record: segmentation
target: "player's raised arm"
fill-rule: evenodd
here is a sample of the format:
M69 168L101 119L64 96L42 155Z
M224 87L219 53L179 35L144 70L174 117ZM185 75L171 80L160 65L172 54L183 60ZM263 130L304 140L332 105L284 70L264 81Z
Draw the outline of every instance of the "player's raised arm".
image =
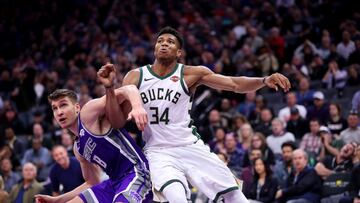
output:
M98 77L106 89L106 101L105 108L106 116L109 121L113 127L117 128L121 128L125 124L126 120L134 119L137 125L140 130L144 130L147 123L147 115L145 110L143 109L139 91L138 90L135 85L127 85L120 88L114 90L114 81L116 74L115 68L113 64L107 64L98 71ZM126 109L127 107L124 102L125 100L129 102L131 106L131 109ZM124 108L120 108L120 104L124 104Z
M251 91L255 91L265 86L278 90L278 88L282 88L286 93L290 88L291 86L289 81L286 77L279 73L275 73L269 76L263 77L244 77L246 76L236 77L224 76L213 72L209 69L203 66L194 66L188 68L185 71L185 75L187 71L191 71L191 75L194 75L195 77L199 77L198 83L217 89L224 90L232 91L240 93L250 92Z

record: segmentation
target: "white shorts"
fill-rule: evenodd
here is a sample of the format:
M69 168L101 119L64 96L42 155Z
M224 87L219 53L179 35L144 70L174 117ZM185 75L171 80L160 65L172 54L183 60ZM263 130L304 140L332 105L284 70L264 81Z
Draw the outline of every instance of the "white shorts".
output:
M187 180L195 187L202 192L209 198L216 202L221 195L234 190L239 189L238 185L234 176L228 167L220 160L216 154L210 152L209 146L204 145L203 140L198 140L195 144L184 146L164 148L159 148L155 149L153 148L145 150L145 154L149 162L151 178L153 185L156 190L154 196L163 191L165 187L174 182L181 182L185 188L187 197L190 200L190 193ZM159 197L160 201L162 201L163 197Z

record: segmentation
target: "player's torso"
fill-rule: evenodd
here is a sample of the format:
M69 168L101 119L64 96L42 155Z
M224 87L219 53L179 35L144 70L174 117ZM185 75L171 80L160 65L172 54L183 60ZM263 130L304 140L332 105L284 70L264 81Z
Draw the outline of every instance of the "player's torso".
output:
M139 87L141 99L148 114L149 122L144 132L144 139L146 142L146 148L151 147L158 147L177 146L190 144L196 141L197 139L192 132L191 121L189 112L191 108L191 98L187 87L183 78L183 64L177 64L174 71L165 76L161 77L154 73L150 65L144 66L140 68Z
M74 142L75 146L80 155L88 161L92 163L99 165L106 173L110 178L115 179L120 177L124 174L134 169L134 166L140 169L144 168L146 164L146 160L141 151L133 142L131 137L123 130L110 129L110 131L104 135L99 136L91 134L79 121L79 134L78 139Z

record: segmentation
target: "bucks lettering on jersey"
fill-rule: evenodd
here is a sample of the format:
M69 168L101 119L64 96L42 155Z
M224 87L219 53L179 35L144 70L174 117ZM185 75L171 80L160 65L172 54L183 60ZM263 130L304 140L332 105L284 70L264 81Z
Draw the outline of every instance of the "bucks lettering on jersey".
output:
M197 141L199 136L196 132L195 127L191 126L191 119L189 113L191 107L190 96L188 89L183 78L183 74L184 64L177 64L174 71L165 76L159 76L152 70L150 65L140 67L140 77L138 87L140 91L140 95L144 105L144 107L148 114L149 122L143 133L143 137L146 143L145 148L160 147L181 146L191 144Z

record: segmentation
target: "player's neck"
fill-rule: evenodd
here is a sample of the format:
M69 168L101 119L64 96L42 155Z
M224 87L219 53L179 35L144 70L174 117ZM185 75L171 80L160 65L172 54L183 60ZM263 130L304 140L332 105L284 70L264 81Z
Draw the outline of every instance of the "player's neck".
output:
M73 136L73 137L77 137L78 135L78 124L79 123L75 122L68 128L67 129L69 134Z
M153 71L160 76L163 76L168 74L173 71L174 68L176 68L177 61L175 60L171 62L167 62L158 60L155 60L153 65L152 68Z

